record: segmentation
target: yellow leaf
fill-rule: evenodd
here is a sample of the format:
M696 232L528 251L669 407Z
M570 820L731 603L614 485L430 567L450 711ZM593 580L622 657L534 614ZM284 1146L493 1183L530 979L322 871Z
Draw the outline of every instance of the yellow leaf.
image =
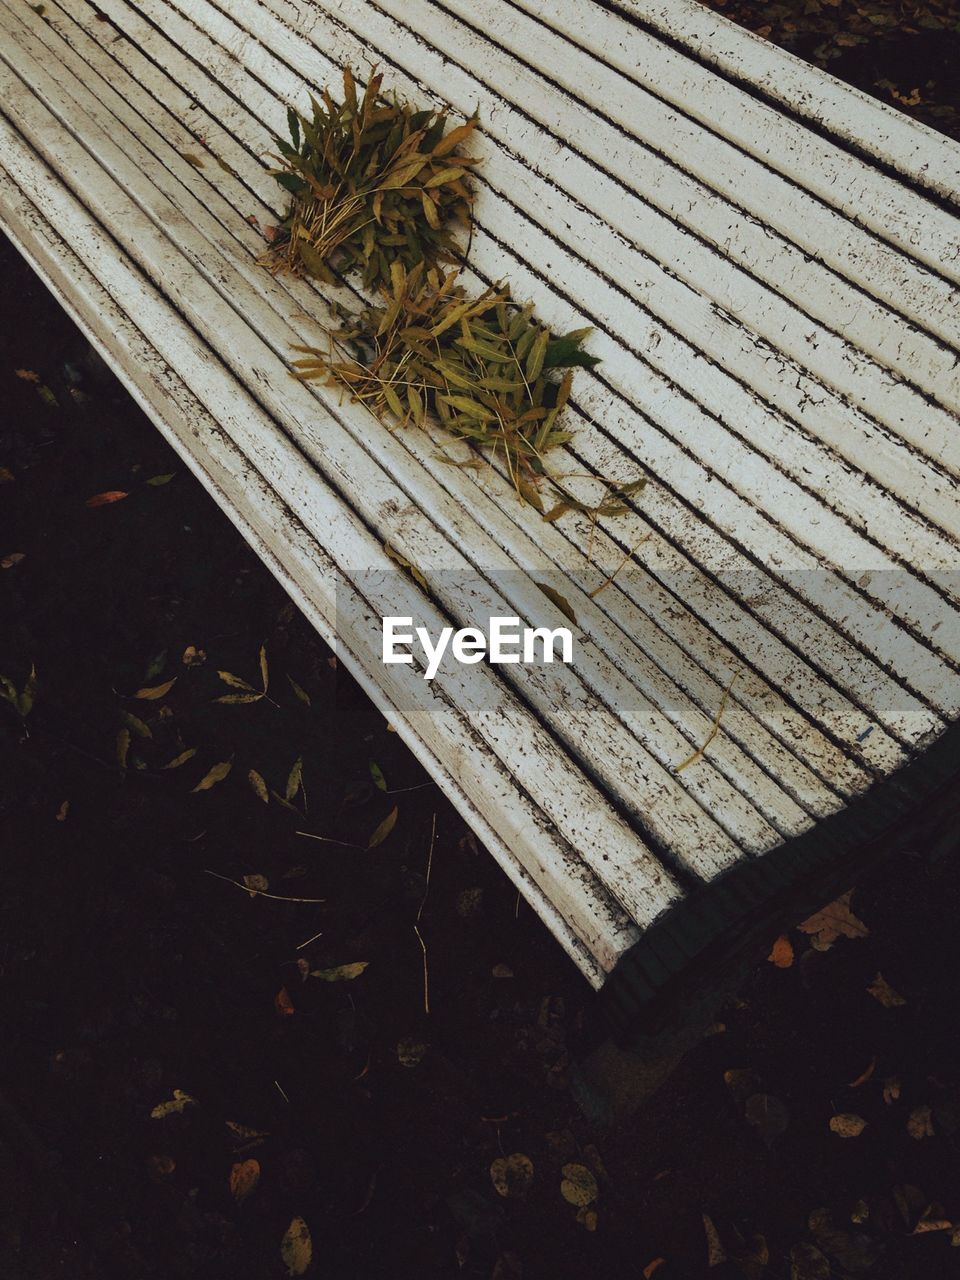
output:
M192 790L194 793L208 790L228 776L232 768L232 760L215 764Z
M123 728L118 731L116 742L116 756L121 769L126 769L131 737L129 729Z
M368 841L367 849L373 849L382 843L389 835L393 829L396 823L399 809L395 806L387 816L377 827L371 835Z
M838 1113L830 1118L829 1127L832 1132L842 1138L854 1138L859 1136L867 1126L867 1121L855 1114L849 1113Z
M281 1256L290 1276L299 1276L304 1274L310 1265L312 1257L312 1242L308 1226L302 1217L297 1216L293 1218L281 1241Z
M310 976L329 982L352 980L361 975L368 966L369 962L354 962L326 969L310 970Z
M249 1159L233 1164L229 1177L229 1186L231 1194L238 1205L243 1203L255 1189L260 1177L260 1165L256 1159Z
M219 678L230 687L250 692L256 692L253 686L241 678L227 671L219 670L218 673Z
M264 694L268 691L269 675L265 646L261 646L259 654L259 659L262 682L262 686Z
M170 770L178 768L195 756L197 752L197 748L190 748L181 753L163 766L163 769Z
M248 771L248 780L256 796L265 803L269 804L269 792L264 779L257 771L252 769Z
M584 1206L578 1209L576 1216L576 1221L582 1225L589 1232L595 1232L598 1224L598 1215L595 1209Z
M585 1166L574 1162L563 1166L562 1173L561 1194L565 1200L578 1207L588 1206L598 1199L599 1189L594 1174Z
M455 128L445 135L438 143L432 153L434 157L440 157L448 154L455 150L458 145L469 137L475 129L476 119L471 119L465 124Z
M61 804L56 814L56 819L59 823L65 821L68 815L70 804L70 800L64 800Z
M236 705L243 704L250 704L258 702L264 698L263 693L252 693L250 694L236 694L224 695L215 699L215 703Z
M507 1157L497 1157L490 1166L490 1175L494 1188L500 1196L507 1198L524 1198L534 1176L534 1167L529 1157L521 1153L515 1153Z
M172 1099L158 1105L151 1110L151 1118L160 1119L172 1114L180 1114L189 1106L196 1105L196 1099L179 1089L174 1089Z
M778 936L767 959L777 967L783 969L791 967L794 961L794 949L786 934Z
M156 686L141 688L132 696L137 699L146 700L157 700L163 698L172 688L177 680L177 676L168 681Z

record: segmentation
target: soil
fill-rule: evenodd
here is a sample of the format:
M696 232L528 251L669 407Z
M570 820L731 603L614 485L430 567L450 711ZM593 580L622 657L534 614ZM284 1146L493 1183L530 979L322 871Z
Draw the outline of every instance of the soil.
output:
M312 1238L311 1276L363 1280L405 1277L806 1279L860 1275L892 1280L960 1275L959 1221L958 867L917 850L857 886L851 906L866 928L820 952L796 929L777 947L784 968L759 955L753 975L655 1098L634 1114L606 1127L584 1116L576 1061L596 1032L590 991L577 971L219 511L8 245L0 246L7 312L0 343L0 671L21 693L35 668L35 697L27 715L0 701L0 817L3 853L0 918L0 1275L5 1280L266 1280L287 1275L280 1244L293 1219L303 1218ZM560 1193L566 1165L590 1170L598 1196L582 1213ZM533 1180L496 1191L490 1165L519 1152L533 1163ZM218 671L262 689L261 646L269 680L265 698L227 705L215 699L244 693ZM868 1122L856 1138L833 1133L830 1117L851 1113ZM903 1002L887 1007L869 991L879 972ZM260 1179L244 1200L231 1190L231 1171L237 1176ZM229 762L228 776L198 791L213 766Z

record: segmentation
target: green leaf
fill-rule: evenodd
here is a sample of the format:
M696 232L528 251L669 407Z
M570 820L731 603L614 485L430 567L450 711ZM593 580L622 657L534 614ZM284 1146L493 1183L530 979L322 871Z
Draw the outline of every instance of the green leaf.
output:
M287 118L289 131L291 139L295 148L299 149L300 145L300 123L298 115L292 107L288 107L287 112Z
M121 710L120 714L122 722L132 731L142 738L148 739L152 738L152 732L150 728L144 721L125 710Z
M379 765L375 762L371 760L369 763L369 768L370 774L375 786L380 790L386 792L387 788L385 777Z
M355 962L325 969L310 970L310 976L329 982L347 981L353 980L362 974L368 966L370 962Z
M311 707L311 701L310 697L306 692L291 676L287 675L287 679L296 697L305 705Z
M292 767L288 776L285 791L285 798L288 802L292 802L300 789L302 782L302 769L303 763L302 756L297 758Z
M159 475L152 477L145 482L152 487L159 487L167 484L173 479L176 473L168 473Z

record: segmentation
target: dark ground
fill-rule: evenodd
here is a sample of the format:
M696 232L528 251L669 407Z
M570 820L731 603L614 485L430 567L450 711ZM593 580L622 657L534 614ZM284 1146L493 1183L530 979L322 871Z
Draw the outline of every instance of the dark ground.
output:
M280 1240L296 1215L310 1226L314 1259L309 1275L361 1280L432 1277L812 1280L864 1275L876 1280L960 1276L960 1212L960 1036L958 1030L960 879L956 865L931 864L920 849L859 885L852 906L870 933L820 952L795 930L789 968L764 962L655 1099L630 1118L604 1130L582 1118L571 1067L590 1017L590 994L574 969L377 714L365 702L229 524L118 385L91 362L74 328L7 245L0 266L8 306L0 353L0 647L0 672L21 690L36 665L36 702L24 718L0 701L0 1028L0 1279L263 1280L286 1275ZM560 1194L563 1165L591 1168L600 1187L592 1233ZM491 1162L519 1152L535 1170L525 1196L501 1198L490 1181ZM223 669L260 688L259 646L266 645L271 701L221 706ZM306 794L264 805L246 779L252 768L280 795L299 756ZM431 1014L424 1015L422 954L416 935L434 814L438 829L421 931L428 950ZM257 1160L260 1182L242 1204L230 1192L231 1167ZM263 875L272 894L326 900L321 904L256 897L206 871L234 880ZM334 982L301 975L299 960L313 970L368 961L360 977ZM879 971L907 1003L886 1008L866 990ZM828 1124L840 1112L868 1121L860 1136L843 1139ZM232 759L232 773L208 791L192 793L211 766ZM196 1099L179 1114L150 1116L177 1089ZM363 846L396 804L396 827L374 850ZM712 1259L702 1214L714 1223L729 1260ZM319 843L294 834L299 827L361 848ZM158 699L125 696L176 678ZM128 497L90 508L89 498L111 490ZM202 666L182 663L188 645L207 653ZM190 747L197 754L173 771L161 767Z

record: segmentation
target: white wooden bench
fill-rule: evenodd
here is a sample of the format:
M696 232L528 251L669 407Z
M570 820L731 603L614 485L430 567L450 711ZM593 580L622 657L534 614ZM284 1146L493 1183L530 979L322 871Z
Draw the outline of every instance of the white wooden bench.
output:
M683 0L136 0L0 0L0 223L403 737L596 987L604 987L615 1023L653 1026L814 885L824 893L898 816L932 800L960 767L960 603L959 146ZM469 269L483 283L503 276L557 331L592 324L596 371L577 371L569 417L576 434L558 470L625 481L650 475L630 514L593 525L575 512L547 524L495 469L449 466L441 434L385 430L360 408L288 376L291 343L321 339L325 289L266 272L256 261L283 205L265 153L309 90L376 63L404 97L480 114L480 173ZM415 668L380 663L381 616L410 615L433 629L498 614L555 626L565 619L537 583L559 590L577 614L578 658L571 667L445 667L431 684ZM428 596L385 550L387 543L427 579ZM590 596L633 547L633 558L600 593Z

